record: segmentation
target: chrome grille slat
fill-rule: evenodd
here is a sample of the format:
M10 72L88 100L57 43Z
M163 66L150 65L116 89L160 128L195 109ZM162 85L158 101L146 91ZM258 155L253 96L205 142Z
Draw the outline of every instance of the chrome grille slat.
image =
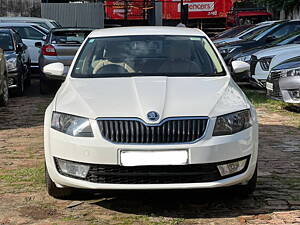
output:
M101 133L104 138L109 141L114 143L135 144L153 144L184 143L188 143L193 142L199 139L204 135L208 122L208 118L189 117L187 118L181 117L183 118L169 118L159 124L146 124L142 121L138 119L128 119L124 118L120 119L118 118L98 119L98 125Z

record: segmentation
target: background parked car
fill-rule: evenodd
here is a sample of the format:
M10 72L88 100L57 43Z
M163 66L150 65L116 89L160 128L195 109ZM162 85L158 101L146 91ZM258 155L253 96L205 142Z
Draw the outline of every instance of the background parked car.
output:
M43 37L44 37L48 34L48 30L47 30L36 24L26 23L0 23L0 28L10 28L16 30L20 35L24 43L28 47L28 51L30 56L31 62L31 68L36 69L38 68L38 60L40 49L36 47L35 46L35 42L39 41L43 43Z
M280 46L262 50L252 55L250 68L251 78L255 80L259 83L260 83L264 84L269 74L270 70L271 69L284 61L294 57L298 56L300 51L300 44L292 44L290 45Z
M272 25L276 21L267 21L255 25L255 26L250 27L237 35L233 36L235 37L223 38L218 38L213 40L214 43L217 47L220 46L224 45L225 43L229 43L242 40L245 40L249 38L263 30L266 29Z
M56 29L52 29L45 40L45 44L43 46L42 42L37 42L35 45L41 49L39 58L40 76L40 90L41 94L46 94L50 92L51 86L56 86L60 84L64 77L54 77L43 73L42 70L43 67L51 63L60 62L64 64L65 70L65 74L67 73L69 68L76 53L79 48L85 39L90 33L94 29L86 28L60 28Z
M61 25L55 21L53 20L43 18L33 17L0 17L0 23L20 23L18 22L26 23L34 23L39 25L44 28L48 30L55 28L57 28L61 27Z
M219 33L213 37L212 36L211 40L215 40L223 38L230 38L234 37L248 29L253 27L256 25L250 24L246 24L248 25L244 25L233 27L224 31Z
M23 43L21 38L18 33L11 29L0 29L0 47L3 51L6 59L6 63L8 75L8 87L18 96L22 96L24 92L24 85L30 85L31 80L30 73L30 60L26 53L27 46Z
M296 48L300 46L300 30L295 32L294 32L274 41L267 45L261 46L244 51L236 55L232 59L232 61L243 61L249 63L252 67L250 76L244 76L244 77L239 74L233 74L233 78L237 81L249 81L254 81L259 83L261 82L265 82L269 73L269 68L271 60L275 55L281 54L281 52L290 49ZM261 65L257 65L259 60Z
M300 20L293 20L289 21L282 21L273 23L271 26L264 30L263 30L257 35L248 39L234 42L220 46L218 48L224 59L227 64L231 61L233 57L240 53L242 51L246 51L246 50L266 45L286 35L297 31L300 30Z
M4 53L2 49L0 49L0 106L6 106L8 102L8 80L6 66L6 61L4 55Z
M266 84L267 92L267 96L279 100L289 103L300 104L300 52L298 57L292 58L281 63L272 69L269 76Z

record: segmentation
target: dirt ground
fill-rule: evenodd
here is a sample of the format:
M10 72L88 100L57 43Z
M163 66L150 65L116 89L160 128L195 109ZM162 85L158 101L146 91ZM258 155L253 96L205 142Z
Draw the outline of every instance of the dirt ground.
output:
M11 98L8 108L0 108L0 225L27 224L37 224L41 225L54 224L60 225L113 224L175 224L209 224L213 225L242 224L300 224L300 114L288 112L281 110L274 111L262 106L258 106L258 111L260 123L260 143L258 185L255 193L250 198L242 198L236 195L234 190L189 191L139 192L113 193L97 194L93 196L83 195L72 201L57 200L47 195L44 182L43 155L43 118L44 110L51 100L52 96L39 96L38 91L38 84L36 80L23 97Z

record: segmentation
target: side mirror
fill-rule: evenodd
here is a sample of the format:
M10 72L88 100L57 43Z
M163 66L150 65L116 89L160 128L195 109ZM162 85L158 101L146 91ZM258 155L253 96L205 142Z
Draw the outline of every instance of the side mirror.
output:
M56 77L58 77L56 76L60 77L64 76L64 64L60 63L53 63L49 64L43 67L43 71L47 77L47 75L48 75Z
M242 61L234 61L233 60L232 65L233 72L237 74L238 73L249 72L250 70L250 64Z
M266 39L266 43L269 43L274 41L275 40L277 39L273 36L267 36Z
M43 45L42 42L35 42L35 47L40 48L42 48Z
M23 51L27 49L27 46L23 43L18 43L17 46L17 51L20 51L18 52Z
M47 36L43 36L42 39L44 42L47 38Z

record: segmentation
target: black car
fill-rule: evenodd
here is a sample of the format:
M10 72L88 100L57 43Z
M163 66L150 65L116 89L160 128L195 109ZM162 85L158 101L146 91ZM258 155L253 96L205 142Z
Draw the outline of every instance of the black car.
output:
M251 37L245 40L229 43L219 46L218 47L218 48L224 59L227 64L229 64L232 59L233 58L237 55L244 51L255 48L267 45L276 40L286 35L300 30L300 20L294 20L290 21L279 21L274 23L269 27L265 29Z
M3 49L6 60L7 69L8 73L8 84L10 91L14 94L18 96L22 96L24 92L24 86L29 86L31 82L30 64L30 60L26 51L27 47L22 41L21 37L17 32L12 29L0 29L0 48Z
M211 40L214 40L224 38L230 38L235 36L254 26L253 24L246 24L248 25L243 25L230 28L218 34L211 38Z
M8 94L9 96L8 89L8 79L7 74L6 61L4 55L4 53L2 49L0 49L0 107L2 106L6 106L8 102Z
M267 96L274 99L283 101L288 103L299 104L300 106L300 52L298 57L292 58L281 63L272 69L270 74L266 82Z

